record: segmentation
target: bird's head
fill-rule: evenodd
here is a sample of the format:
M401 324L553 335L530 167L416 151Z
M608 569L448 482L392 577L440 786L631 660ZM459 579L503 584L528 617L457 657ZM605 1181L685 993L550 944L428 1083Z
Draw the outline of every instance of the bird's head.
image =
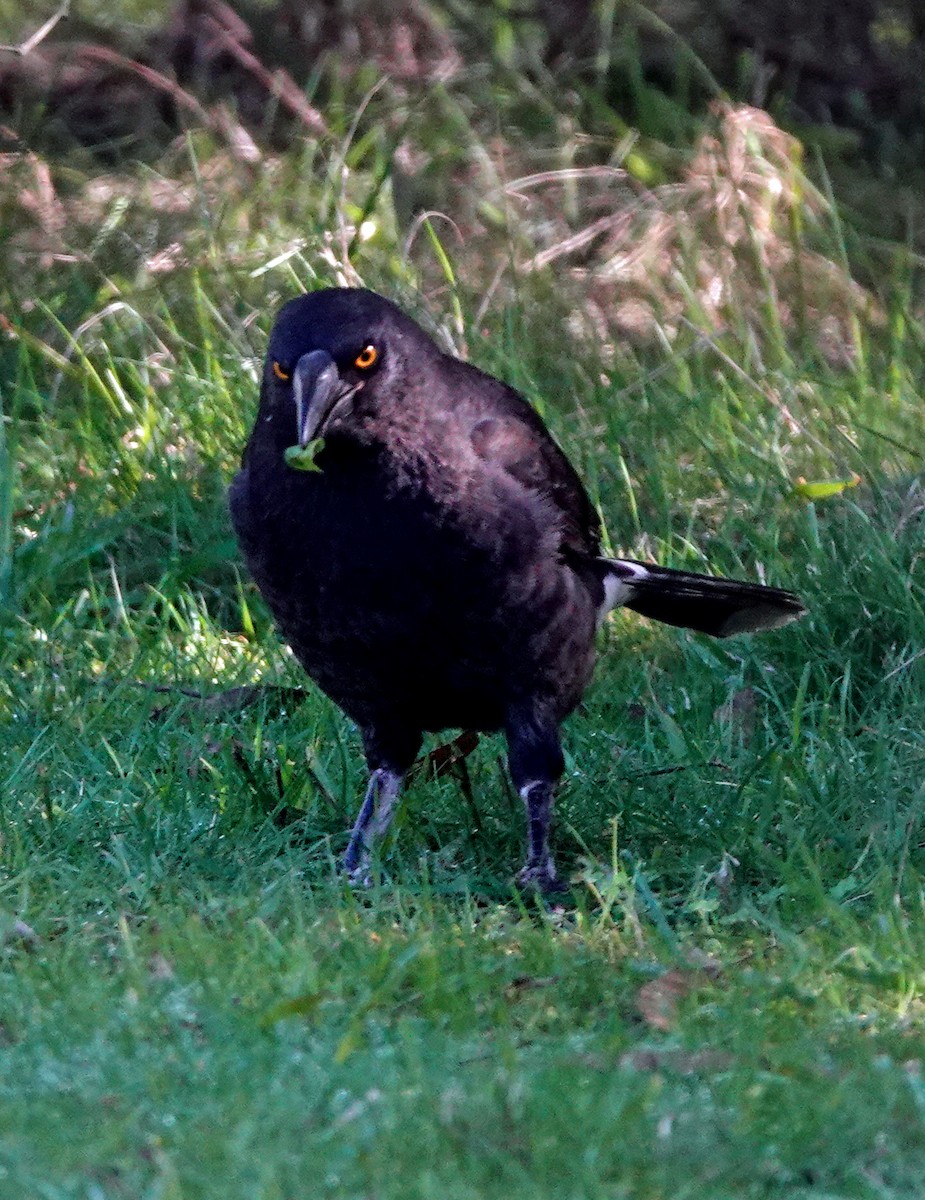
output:
M395 385L407 377L408 367L440 352L420 327L391 302L373 292L355 288L329 288L297 297L280 309L271 334L264 371L262 401L265 414L282 423L286 436L303 448L316 439L337 431L349 434L363 417L396 400L406 389Z

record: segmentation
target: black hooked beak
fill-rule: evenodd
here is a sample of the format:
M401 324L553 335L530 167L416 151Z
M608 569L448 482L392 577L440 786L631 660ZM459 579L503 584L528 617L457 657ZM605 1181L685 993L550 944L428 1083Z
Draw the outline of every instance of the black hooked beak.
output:
M326 351L316 350L302 356L296 363L293 371L292 382L296 403L298 445L304 449L318 434L337 401L341 391L341 379L334 361Z

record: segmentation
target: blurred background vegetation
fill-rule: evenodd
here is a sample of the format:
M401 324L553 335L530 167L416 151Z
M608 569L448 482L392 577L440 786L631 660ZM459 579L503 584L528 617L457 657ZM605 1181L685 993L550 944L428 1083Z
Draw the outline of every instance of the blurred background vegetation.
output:
M23 209L35 227L31 241L53 255L65 221L83 226L89 245L130 248L130 207L144 226L137 245L165 272L179 256L175 238L198 217L198 207L154 175L177 179L192 134L210 163L200 186L245 196L307 140L326 154L335 138L345 141L343 172L367 177L365 191L354 190L360 218L388 216L409 239L421 214L436 209L451 217L461 240L480 239L482 252L465 256L472 276L483 277L492 233L519 240L520 266L558 264L589 279L588 320L614 308L623 333L650 334L673 269L693 241L728 259L730 250L754 270L804 275L796 243L835 196L852 269L865 286L881 277L886 242L921 248L925 162L925 16L916 0L828 0L822 3L673 0L400 1L354 0L146 3L87 0L64 7L0 2L0 112L2 119L4 229L16 226L10 207ZM806 258L806 275L785 285L786 320L803 321L806 308L834 308L825 336L836 356L845 330L839 323L862 302L839 272ZM703 298L711 310L736 307L722 262L703 267ZM140 162L150 169L129 188L108 177ZM680 298L668 297L667 320L677 315ZM721 176L731 187L714 205Z

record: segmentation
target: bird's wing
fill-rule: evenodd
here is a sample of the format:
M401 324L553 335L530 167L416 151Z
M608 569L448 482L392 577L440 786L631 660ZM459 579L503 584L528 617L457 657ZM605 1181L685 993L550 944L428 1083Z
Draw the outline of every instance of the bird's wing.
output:
M483 416L471 427L470 436L475 453L483 461L501 469L531 493L543 499L552 506L562 523L562 551L582 558L598 555L600 547L600 521L579 477L566 456L552 438L538 414L516 393L505 389L507 403L495 415Z

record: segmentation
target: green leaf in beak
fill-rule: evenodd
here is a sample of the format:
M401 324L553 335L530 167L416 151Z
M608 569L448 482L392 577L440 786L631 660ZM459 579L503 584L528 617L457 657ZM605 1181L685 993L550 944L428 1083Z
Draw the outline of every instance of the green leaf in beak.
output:
M320 472L321 468L316 464L315 460L325 443L323 438L318 438L308 442L305 446L295 445L288 447L284 453L284 459L287 465L295 470Z

